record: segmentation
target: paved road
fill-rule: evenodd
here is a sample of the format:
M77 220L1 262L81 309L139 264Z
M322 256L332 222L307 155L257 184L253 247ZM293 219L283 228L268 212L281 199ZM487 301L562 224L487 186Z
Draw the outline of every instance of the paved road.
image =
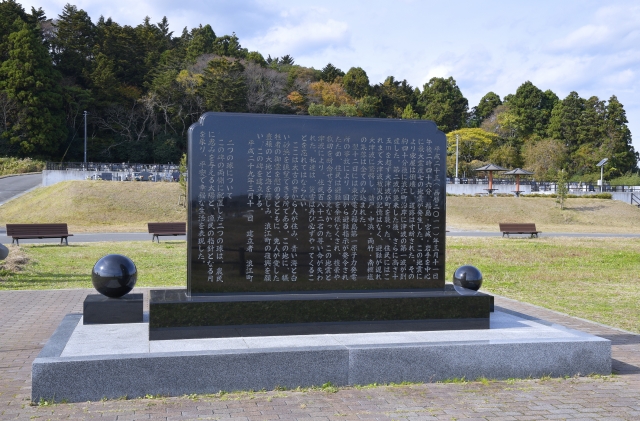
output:
M30 174L26 175L14 176L0 178L0 206L11 199L21 195L30 190L40 185L42 181L42 174Z
M69 238L69 243L80 242L88 242L111 241L117 242L122 241L150 241L152 237L151 234L145 233L86 233L82 234L74 234L74 236ZM600 233L542 233L541 237L597 237L604 238L608 237L625 238L640 238L640 234L622 234ZM502 237L501 233L497 232L471 231L447 232L447 236L454 237ZM37 243L59 243L59 239L36 239L32 240L20 240L20 244ZM0 244L6 244L11 243L12 239L6 236L6 227L0 226ZM161 237L161 241L182 241L186 240L186 236ZM528 238L527 235L518 236L514 235L510 238Z
M274 391L220 395L138 399L30 406L31 363L65 315L71 312L81 313L83 298L94 290L77 290L48 291L0 291L0 420L58 419L157 420L233 419L238 420L397 420L420 421L450 420L467 421L490 420L640 420L640 335L618 330L504 298L496 297L496 305L603 337L612 340L613 368L616 375L612 377L582 377L578 378L417 384L398 386L371 386L363 388L342 388L335 393L318 390L304 391ZM460 358L474 358L471 354Z

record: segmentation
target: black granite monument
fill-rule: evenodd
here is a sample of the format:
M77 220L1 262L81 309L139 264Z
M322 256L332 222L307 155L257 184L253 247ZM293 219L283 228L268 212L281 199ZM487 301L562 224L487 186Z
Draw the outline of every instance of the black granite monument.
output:
M432 121L208 113L189 129L188 198L188 265L187 290L152 290L150 300L150 339L260 335L488 328L492 297L481 293L471 296L461 295L445 282L446 138Z

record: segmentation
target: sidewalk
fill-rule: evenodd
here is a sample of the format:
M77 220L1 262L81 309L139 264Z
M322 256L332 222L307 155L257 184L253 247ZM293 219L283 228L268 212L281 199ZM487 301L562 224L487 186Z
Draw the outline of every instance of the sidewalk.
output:
M544 420L548 419L595 420L627 420L640 419L640 336L556 313L545 309L503 298L496 297L495 305L611 339L615 376L608 378L584 377L580 378L458 383L433 383L414 385L339 389L336 393L318 390L302 392L282 391L231 394L219 396L138 399L39 406L30 406L30 377L31 363L66 313L81 312L84 297L94 290L52 290L48 291L0 291L0 419L89 419L126 420L151 419L174 420L209 419L262 420L360 420L365 419L394 420ZM459 358L474 358L471 354Z

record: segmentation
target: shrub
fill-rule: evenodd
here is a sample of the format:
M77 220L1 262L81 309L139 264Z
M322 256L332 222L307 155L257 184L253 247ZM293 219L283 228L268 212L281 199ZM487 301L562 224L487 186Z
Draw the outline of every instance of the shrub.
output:
M37 172L41 171L46 167L46 163L43 161L34 160L30 158L19 159L17 158L0 158L0 176L4 175L19 174L33 172Z

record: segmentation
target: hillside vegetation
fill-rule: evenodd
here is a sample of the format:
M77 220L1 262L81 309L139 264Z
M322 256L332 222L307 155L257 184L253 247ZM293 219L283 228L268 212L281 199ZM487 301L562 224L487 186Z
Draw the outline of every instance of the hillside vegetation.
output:
M127 183L96 181L69 181L35 190L0 207L0 226L9 223L44 223L67 222L71 232L146 232L146 222L186 221L186 209L177 205L181 191L178 183L156 183L134 182ZM447 229L453 231L463 230L498 231L498 222L534 222L539 230L546 232L567 232L640 233L640 209L616 200L567 198L565 211L560 209L553 198L475 197L447 196Z
M186 221L186 209L178 205L181 189L178 183L111 182L101 181L69 181L37 189L0 207L0 226L9 223L67 223L71 233L90 232L141 232L147 230L146 222Z

